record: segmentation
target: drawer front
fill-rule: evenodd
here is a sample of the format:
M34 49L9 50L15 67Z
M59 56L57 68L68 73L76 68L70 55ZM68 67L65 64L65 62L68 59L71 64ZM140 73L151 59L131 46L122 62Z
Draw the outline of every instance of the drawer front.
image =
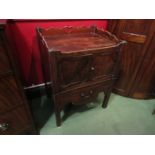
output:
M109 86L110 85L105 85L105 86L101 84L96 84L98 85L87 86L89 87L79 88L79 89L68 92L61 95L56 95L57 100L62 100L60 101L62 104L66 103L66 104L71 102L76 105L79 105L92 100L93 98L97 97L98 93L106 90ZM111 81L108 82L111 83Z
M20 92L17 86L15 79L11 76L5 78L0 78L0 114L5 112L18 105L23 104L22 95L21 97Z
M1 37L0 39L0 74L5 73L11 70L9 60L3 45L2 44Z
M6 135L15 134L19 133L25 129L26 129L30 126L30 122L31 123L27 113L24 106L20 106L22 107L19 107L12 111L5 114L1 114L0 117L0 135Z

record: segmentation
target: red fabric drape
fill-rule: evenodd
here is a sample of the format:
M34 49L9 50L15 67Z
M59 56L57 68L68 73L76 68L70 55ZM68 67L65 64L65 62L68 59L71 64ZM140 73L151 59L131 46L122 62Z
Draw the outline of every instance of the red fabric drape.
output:
M54 27L75 26L87 26L96 25L97 27L106 29L107 27L107 20L24 20L17 20L13 22L15 23L9 25L8 27L8 31L10 31L9 35L10 39L11 40L15 50L15 54L18 64L21 75L25 86L29 86L33 84L39 84L43 82L41 67L41 61L38 46L36 35L36 27L48 28L49 27Z

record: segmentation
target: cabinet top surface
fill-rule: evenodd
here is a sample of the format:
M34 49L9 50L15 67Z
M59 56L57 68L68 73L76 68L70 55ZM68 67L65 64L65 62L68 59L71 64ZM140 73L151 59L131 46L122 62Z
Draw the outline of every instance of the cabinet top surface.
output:
M118 42L117 38L116 38L112 35L111 34L104 31L97 31L97 28L95 32L94 30L90 28L89 29L87 28L81 30L73 29L69 31L69 32L63 29L59 30L57 29L51 30L53 29L43 30L41 33L41 34L45 41L48 47L49 50L50 48L50 51L60 51L65 53L70 52L83 51L88 50L103 49L109 47L116 46Z

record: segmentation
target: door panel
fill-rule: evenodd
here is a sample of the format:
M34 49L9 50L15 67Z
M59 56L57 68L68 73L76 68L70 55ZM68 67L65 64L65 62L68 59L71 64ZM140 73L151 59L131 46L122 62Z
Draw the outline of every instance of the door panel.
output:
M0 114L10 110L11 109L21 104L23 104L23 100L21 96L19 95L20 93L18 89L18 87L16 83L16 79L15 81L14 77L10 76L5 78L0 78Z
M5 50L2 42L2 38L0 38L0 74L2 74L10 71L11 69L10 64L8 58L8 57Z
M110 24L115 26L109 26L109 30L121 39L123 39L127 41L127 45L124 46L122 50L121 56L119 69L120 71L120 77L115 86L115 92L125 96L135 97L137 96L133 95L138 91L135 87L139 81L137 77L141 77L142 75L138 73L140 69L143 64L143 61L146 55L147 51L147 49L151 40L153 33L155 29L154 20L147 20L141 19L143 20L115 20L110 22ZM138 84L142 85L142 82ZM137 98L139 98L138 94Z
M114 65L115 61L114 53L106 55L104 54L99 54L93 55L93 61L91 66L92 74L92 79L93 79L96 80L94 79L104 78L108 78L109 76L109 79L112 75Z
M142 97L147 98L153 98L151 97L155 96L155 43L155 32L152 39L152 40L148 49L146 53L142 64L138 72L138 75L135 81L135 86L132 91L132 92L136 92L132 95L135 97L142 98Z
M62 86L63 85L64 87L68 87L66 86L76 84L82 81L86 81L89 77L89 72L90 64L92 60L92 56L88 55L89 56L78 56L76 57L72 56L64 58L61 59L58 64L58 78Z

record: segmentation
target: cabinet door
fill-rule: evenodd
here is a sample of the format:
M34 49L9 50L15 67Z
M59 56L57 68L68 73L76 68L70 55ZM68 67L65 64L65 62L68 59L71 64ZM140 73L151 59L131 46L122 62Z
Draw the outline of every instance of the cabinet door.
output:
M127 96L133 97L136 90L135 88L133 92L136 81L135 79L137 78L139 69L142 64L146 51L147 48L149 44L153 34L154 28L153 20L115 20L114 23L109 23L115 26L109 26L109 31L111 27L112 32L116 34L119 38L127 41L128 43L123 47L121 55L121 59L119 68L120 72L120 77L118 81L115 86L115 92L116 92L122 95Z
M9 135L21 133L26 129L30 128L31 126L31 122L28 114L25 107L23 106L21 106L9 112L2 115L0 115L0 123L1 127L0 130L0 135Z
M118 53L117 54L115 50L114 52L107 54L103 53L105 52L99 54L95 54L94 53L93 58L90 69L92 73L91 74L91 79L94 80L103 79L107 80L111 78L113 75L113 73L116 61L117 60L116 57Z
M60 82L60 84L62 87L66 87L72 85L82 82L87 81L89 77L90 67L92 59L92 55L83 55L81 56L68 56L63 58L58 61L58 68L57 66L58 71L57 76Z
M155 95L155 32L153 36L153 37L150 43L148 50L146 51L144 59L137 74L136 83L135 81L135 86L132 91L135 92L133 95L138 98L153 98Z
M6 112L15 107L21 104L23 104L23 100L21 96L19 90L20 92L19 88L18 88L15 80L14 77L10 76L11 77L5 77L5 79L1 78L0 79L0 114Z
M1 36L0 37L0 74L2 74L7 72L11 70L10 65L6 51L4 48L5 48L3 44Z

